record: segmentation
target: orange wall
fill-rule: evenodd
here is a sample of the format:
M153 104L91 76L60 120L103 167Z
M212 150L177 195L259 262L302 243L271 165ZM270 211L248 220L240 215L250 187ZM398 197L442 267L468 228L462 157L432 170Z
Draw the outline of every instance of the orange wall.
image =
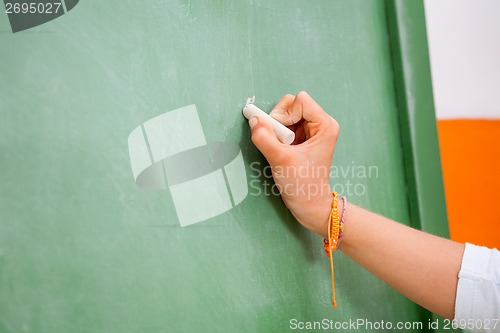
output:
M500 120L438 120L438 128L445 190L451 238L455 241L472 243L500 249Z

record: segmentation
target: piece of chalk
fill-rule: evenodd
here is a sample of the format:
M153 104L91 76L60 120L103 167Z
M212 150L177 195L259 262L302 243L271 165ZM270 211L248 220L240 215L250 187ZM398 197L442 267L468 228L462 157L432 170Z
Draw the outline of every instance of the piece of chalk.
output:
M276 135L282 143L290 145L294 141L295 137L295 133L279 122L270 116L262 110L253 104L247 103L243 109L243 114L245 118L249 119L253 116L260 116L268 121L272 127L272 128Z

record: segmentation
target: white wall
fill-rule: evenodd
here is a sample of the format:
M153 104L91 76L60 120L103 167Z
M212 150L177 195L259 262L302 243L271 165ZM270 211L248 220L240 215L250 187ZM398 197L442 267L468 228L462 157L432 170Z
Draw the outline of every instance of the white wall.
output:
M425 0L425 6L433 82L434 95L438 119L455 118L500 118L500 0Z

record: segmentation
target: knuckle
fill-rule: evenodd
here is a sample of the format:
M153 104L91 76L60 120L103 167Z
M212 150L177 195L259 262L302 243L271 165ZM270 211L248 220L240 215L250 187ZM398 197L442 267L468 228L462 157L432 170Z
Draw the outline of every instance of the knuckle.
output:
M297 99L302 100L306 99L310 97L308 93L305 91L299 91L296 96Z
M259 121L259 123L254 126L251 131L251 138L255 145L255 143L264 142L264 141L269 139L269 129L265 127L269 126Z
M258 144L260 142L264 139L264 134L262 130L261 131L261 126L257 125L256 125L254 129L252 131L251 139L254 144Z
M338 137L340 130L340 126L337 120L330 116L328 116L327 127L328 136L332 141L336 141Z
M330 116L331 121L331 125L330 125L332 128L333 132L334 132L338 134L340 130L340 125L337 120Z

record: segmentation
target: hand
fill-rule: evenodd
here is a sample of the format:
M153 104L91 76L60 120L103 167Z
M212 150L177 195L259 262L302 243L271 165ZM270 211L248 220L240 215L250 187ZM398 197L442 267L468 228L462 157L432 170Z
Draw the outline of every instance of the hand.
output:
M332 200L331 190L329 184L330 167L339 131L339 124L320 107L306 92L300 92L295 96L288 94L282 97L270 114L274 118L295 132L296 137L291 146L281 143L265 119L257 116L251 118L249 122L252 133L252 141L265 157L270 164L275 183L285 204L295 217L302 225L323 237L327 237L327 226Z

